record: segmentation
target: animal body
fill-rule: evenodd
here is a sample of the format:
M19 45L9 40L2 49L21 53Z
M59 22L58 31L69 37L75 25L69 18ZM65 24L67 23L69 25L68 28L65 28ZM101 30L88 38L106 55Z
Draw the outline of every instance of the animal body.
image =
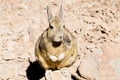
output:
M65 26L63 15L63 9L61 5L60 10L59 16L53 16L49 7L47 5L47 11L49 26L42 34L39 38L37 42L36 41L35 49L35 53L37 60L44 69L60 69L64 67L66 67L72 65L77 57L77 46L76 41L74 37L71 33Z

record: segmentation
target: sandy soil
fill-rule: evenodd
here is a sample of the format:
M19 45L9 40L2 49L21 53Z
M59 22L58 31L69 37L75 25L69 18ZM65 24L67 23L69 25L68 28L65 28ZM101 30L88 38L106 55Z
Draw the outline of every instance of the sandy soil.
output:
M56 75L58 77L52 77L52 79L48 79L45 75L45 71L41 69L39 65L37 63L34 55L34 51L35 43L38 38L41 34L48 26L47 15L46 10L46 6L49 5L51 9L54 14L58 14L60 4L63 4L64 8L64 12L66 28L68 28L70 31L76 38L78 46L78 51L80 59L76 61L75 66L77 63L77 68L73 69L72 67L70 71L76 72L77 71L78 76L81 77L81 80L119 80L120 78L120 23L120 1L118 0L64 0L66 1L60 0L0 0L0 80L37 80L41 79L44 80L46 77L46 80L53 80L60 79L60 76L55 74L56 73L60 74L59 73L59 69L57 73L55 70L52 74L52 75ZM70 80L72 76L68 76L70 77L64 78L64 80ZM75 75L73 78L75 80ZM79 63L77 62L80 61Z

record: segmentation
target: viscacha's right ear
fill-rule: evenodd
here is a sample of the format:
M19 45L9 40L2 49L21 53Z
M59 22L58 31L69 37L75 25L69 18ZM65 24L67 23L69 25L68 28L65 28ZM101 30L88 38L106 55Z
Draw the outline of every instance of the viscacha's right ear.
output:
M61 3L60 10L59 16L62 20L64 18L63 11L63 7Z
M47 11L48 19L49 23L50 21L53 17L53 16L49 7L48 5L47 7Z

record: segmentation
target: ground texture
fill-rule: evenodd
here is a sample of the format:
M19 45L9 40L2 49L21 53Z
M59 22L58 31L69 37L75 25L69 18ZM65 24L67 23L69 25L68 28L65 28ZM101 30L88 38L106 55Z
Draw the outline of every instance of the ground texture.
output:
M109 80L120 80L120 1L118 0L64 0L66 1L60 0L0 0L0 80L73 80ZM49 5L51 9L54 14L58 14L60 4L63 4L64 8L64 12L66 28L68 28L70 31L76 38L78 46L78 58L74 64L70 67L68 68L64 68L60 70L52 71L48 71L46 72L42 69L40 67L36 61L34 54L34 51L35 43L38 38L44 30L48 27L48 23L46 10L46 6Z

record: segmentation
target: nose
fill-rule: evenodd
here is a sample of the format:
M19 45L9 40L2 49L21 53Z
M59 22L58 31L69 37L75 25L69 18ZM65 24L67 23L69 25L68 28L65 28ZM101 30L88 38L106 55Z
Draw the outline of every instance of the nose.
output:
M60 39L62 39L62 36L59 36Z

